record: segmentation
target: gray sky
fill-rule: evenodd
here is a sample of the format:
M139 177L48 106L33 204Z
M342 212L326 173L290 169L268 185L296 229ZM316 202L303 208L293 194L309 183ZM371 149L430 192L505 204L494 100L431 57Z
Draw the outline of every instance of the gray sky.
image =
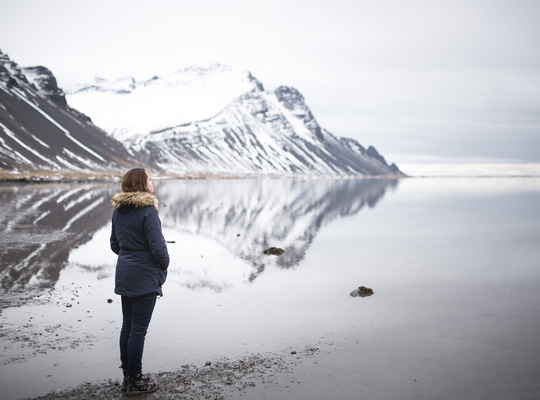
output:
M218 62L243 70L250 70L269 90L281 85L293 86L302 92L320 124L335 135L355 138L364 146L374 145L389 161L412 170L425 163L452 168L452 164L482 164L503 168L513 163L537 163L525 168L540 168L540 1L534 0L389 0L320 1L314 0L238 0L144 1L0 0L0 49L21 66L43 65L51 69L65 90L99 76L109 79L130 76L140 79L171 73L189 65Z

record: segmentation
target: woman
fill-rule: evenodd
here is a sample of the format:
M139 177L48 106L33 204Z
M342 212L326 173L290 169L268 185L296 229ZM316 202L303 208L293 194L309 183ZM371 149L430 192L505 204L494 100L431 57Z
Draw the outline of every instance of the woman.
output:
M166 279L169 257L167 247L162 233L161 224L158 214L158 200L153 193L153 183L145 169L138 168L127 171L122 182L122 192L116 194L111 198L111 203L115 209L112 218L112 231L110 241L112 251L118 255L115 282L115 293L121 295L123 322L120 337L120 353L124 379L122 389L128 396L152 392L157 389L157 384L142 373L142 357L146 333L158 295L162 296L162 286Z

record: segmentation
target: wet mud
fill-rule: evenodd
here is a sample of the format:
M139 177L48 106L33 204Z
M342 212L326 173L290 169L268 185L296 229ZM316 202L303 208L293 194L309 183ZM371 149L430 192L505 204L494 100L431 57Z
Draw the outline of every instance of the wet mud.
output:
M179 370L167 372L160 372L150 375L158 385L157 391L147 395L133 397L138 398L167 400L200 399L225 400L244 396L249 399L249 391L254 388L266 390L275 390L281 385L286 390L286 382L294 382L295 366L303 361L316 355L320 350L315 347L307 347L299 351L289 350L281 353L261 354L253 354L242 358L234 359L225 358L211 362L206 362L204 366L199 366L191 364L182 366ZM121 390L120 369L117 379L111 379L101 382L88 382L77 387L47 394L43 396L27 398L23 400L90 399L115 399L130 398L122 394Z

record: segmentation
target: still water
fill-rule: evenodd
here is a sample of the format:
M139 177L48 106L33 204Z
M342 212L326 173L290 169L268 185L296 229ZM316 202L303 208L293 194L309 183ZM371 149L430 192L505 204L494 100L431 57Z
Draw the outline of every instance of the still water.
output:
M377 378L407 398L533 398L540 394L540 194L540 178L430 178L393 180L316 180L264 179L155 182L162 223L172 261L163 296L157 303L147 338L143 370L150 372L177 369L190 362L199 365L218 358L302 348L311 345L339 344L345 351L334 353L335 368L342 364L364 378L345 383L364 394ZM115 257L109 248L111 208L108 201L119 184L74 184L0 185L1 212L0 265L0 384L3 400L42 394L91 381L119 377L117 346L121 315L119 297L113 294ZM351 297L350 292L362 285L374 289L371 297ZM263 251L272 245L286 250L282 256L264 255ZM425 386L408 387L413 378Z

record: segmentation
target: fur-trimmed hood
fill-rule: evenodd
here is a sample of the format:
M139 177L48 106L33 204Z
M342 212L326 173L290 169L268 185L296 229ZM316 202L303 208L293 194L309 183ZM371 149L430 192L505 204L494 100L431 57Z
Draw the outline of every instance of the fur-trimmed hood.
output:
M130 207L138 208L147 206L151 206L158 210L158 200L156 196L151 193L147 192L119 192L114 195L111 199L111 204L115 209L119 209L125 207Z

